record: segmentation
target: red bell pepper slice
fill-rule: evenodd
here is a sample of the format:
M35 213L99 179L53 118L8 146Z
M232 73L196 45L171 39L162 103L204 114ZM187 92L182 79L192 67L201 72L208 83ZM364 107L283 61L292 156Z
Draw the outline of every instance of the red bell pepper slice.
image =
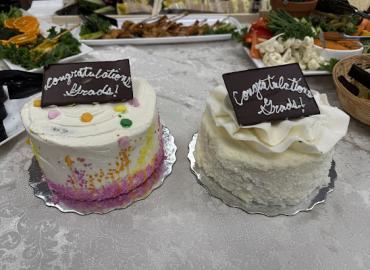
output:
M252 58L256 58L260 59L261 58L261 54L259 50L256 47L258 41L257 38L257 34L258 33L254 32L252 34L252 42L251 47L250 54Z

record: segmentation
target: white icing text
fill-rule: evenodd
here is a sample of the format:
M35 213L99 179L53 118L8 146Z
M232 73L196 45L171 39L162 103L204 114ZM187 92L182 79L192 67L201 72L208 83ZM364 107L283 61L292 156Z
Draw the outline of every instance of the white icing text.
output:
M43 89L47 90L54 86L58 85L61 81L62 82L66 81L66 84L69 85L72 83L72 79L77 78L109 79L123 84L125 87L130 88L131 86L131 77L124 75L119 73L120 69L116 69L114 68L105 70L99 69L95 72L92 67L81 67L83 68L76 69L64 74L64 75L57 77L52 77L48 78Z
M288 100L286 104L282 104L274 105L272 101L272 100L265 98L263 100L263 105L260 105L260 111L258 111L258 114L262 114L267 116L269 115L282 113L286 111L295 110L302 110L302 113L304 113L305 104L304 104L302 99L300 96L298 103L296 100L288 98Z
M256 82L249 88L241 92L235 91L233 93L234 102L240 106L243 106L245 101L246 103L251 97L255 95L259 101L264 99L262 92L267 91L278 89L301 93L305 94L309 98L313 98L312 94L309 89L305 87L300 85L301 78L297 79L298 78L288 78L286 79L281 75L276 82L275 80L275 76L268 75L265 79L261 79Z
M64 96L72 96L70 97L79 96L100 96L104 95L107 96L111 96L116 97L116 95L118 91L118 85L116 85L116 87L113 92L112 88L107 85L106 85L101 89L93 90L95 89L87 89L89 90L82 89L82 86L77 84L78 83L74 83L71 89L64 94Z

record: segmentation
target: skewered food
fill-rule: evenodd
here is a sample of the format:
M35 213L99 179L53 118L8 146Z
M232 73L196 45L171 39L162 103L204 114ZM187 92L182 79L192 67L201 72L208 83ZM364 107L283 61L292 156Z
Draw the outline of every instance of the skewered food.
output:
M128 20L124 22L120 28L111 28L103 33L101 27L95 27L99 32L88 31L87 27L91 28L91 22L95 22L98 24L102 19L93 16L93 20L89 20L89 25L85 24L80 28L84 30L80 35L82 39L100 39L135 38L164 37L205 35L214 34L222 34L231 33L236 29L234 25L222 21L218 21L212 25L208 24L206 20L201 21L197 20L191 25L185 25L177 21L183 16L179 16L174 19L166 16L159 17L161 18L150 21L148 20L137 23Z

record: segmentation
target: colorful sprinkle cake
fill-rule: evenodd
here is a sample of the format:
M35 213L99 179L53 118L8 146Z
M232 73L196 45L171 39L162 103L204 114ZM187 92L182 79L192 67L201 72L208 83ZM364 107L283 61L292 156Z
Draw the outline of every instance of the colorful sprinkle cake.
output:
M115 197L121 194L129 192L144 182L161 164L164 157L161 126L156 108L156 96L154 91L146 81L141 79L133 79L133 89L134 99L124 103L111 103L40 108L40 100L36 99L30 101L23 107L21 114L24 125L29 137L33 152L47 180L49 186L59 197L76 200L87 201L102 200Z

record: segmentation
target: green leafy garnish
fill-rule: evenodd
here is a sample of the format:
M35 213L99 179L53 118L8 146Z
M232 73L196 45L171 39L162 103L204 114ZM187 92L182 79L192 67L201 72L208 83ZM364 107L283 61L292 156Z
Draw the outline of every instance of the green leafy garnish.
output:
M15 7L10 7L9 11L7 12L1 11L0 14L0 27L3 27L5 20L13 18L17 18L22 16L22 12L19 8Z
M87 16L86 15L85 20L83 23L81 27L80 33L80 37L83 39L88 39L89 35L96 33L102 33L102 35L106 33L110 30L111 24L108 20L106 20L100 17L96 14L91 14L93 15Z
M327 63L323 64L320 65L320 70L329 71L331 74L332 72L334 67L339 61L338 59L332 58Z
M274 34L284 34L283 37L285 39L292 38L303 39L307 36L315 38L316 34L311 23L307 20L305 18L299 19L293 17L285 11L281 10L273 10L269 12L267 28Z
M49 33L47 38L51 39L52 38L56 37L58 34L58 33L55 26L52 27L46 31Z

